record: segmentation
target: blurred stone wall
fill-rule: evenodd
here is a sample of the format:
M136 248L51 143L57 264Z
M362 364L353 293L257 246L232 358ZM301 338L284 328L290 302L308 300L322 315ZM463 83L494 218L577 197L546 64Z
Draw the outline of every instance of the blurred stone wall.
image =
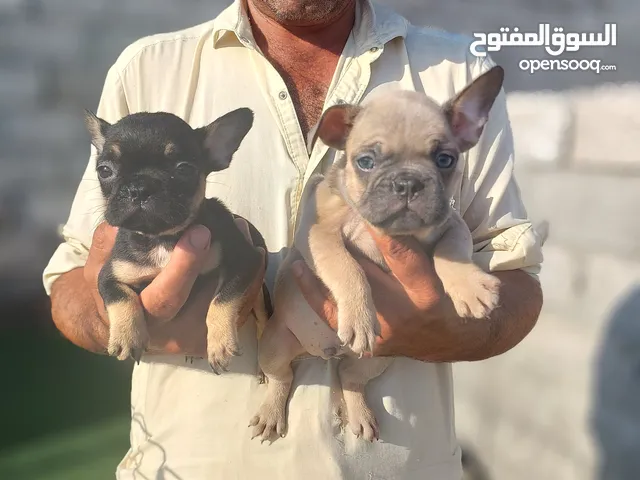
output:
M640 273L640 223L637 209L640 204L640 119L636 111L640 103L640 83L578 89L565 92L513 92L508 99L516 146L517 174L524 200L534 221L549 221L549 237L544 247L545 260L541 277L545 298L545 308L536 329L519 346L501 357L478 363L455 365L458 428L460 436L470 442L495 479L628 480L640 477L639 451L640 439ZM600 441L606 458L626 474L600 476L598 470Z
M494 480L532 479L583 480L596 479L596 437L590 429L591 414L598 413L600 430L621 457L626 453L624 439L633 438L625 406L637 381L640 362L631 355L640 349L634 342L638 312L631 308L633 319L616 330L612 307L622 302L640 280L640 224L635 210L640 200L640 119L636 112L640 102L640 65L635 54L640 48L640 3L636 0L386 0L417 24L427 24L463 33L494 32L503 25L535 30L541 21L583 32L600 32L605 22L618 23L618 47L580 51L576 58L598 58L617 67L615 72L592 73L541 72L531 75L517 69L519 59L543 57L544 53L530 48L507 48L493 55L506 68L510 110L516 137L518 176L527 205L534 220L549 220L550 230L542 279L546 298L545 311L535 331L520 346L504 356L483 363L456 365L458 425L462 440L472 445ZM82 108L95 108L106 70L125 46L143 35L191 26L214 17L228 2L209 0L0 0L0 292L0 296L41 293L40 272L55 246L54 231L66 218L73 194L87 162L88 142L81 120ZM614 394L602 399L603 376ZM638 470L627 479L640 477Z
M125 46L141 36L185 27L211 19L230 2L222 0L0 0L0 239L0 267L0 292L12 295L38 288L38 273L51 252L51 232L65 219L73 192L87 160L88 145L81 119L82 108L95 108L106 70ZM384 0L417 24L426 24L469 34L473 32L496 32L500 26L520 26L523 30L536 29L539 22L549 22L582 31L599 32L605 22L618 22L618 47L578 52L617 65L617 71L599 74L539 72L533 75L520 71L517 66L519 59L540 57L540 51L526 47L505 49L493 55L508 71L506 86L510 90L564 89L578 85L593 85L605 82L622 82L640 78L640 63L633 61L632 52L640 47L640 4L634 0L530 0L515 2L508 0L473 1L467 0ZM18 218L23 220L19 227L11 222ZM2 273L12 272L10 282Z

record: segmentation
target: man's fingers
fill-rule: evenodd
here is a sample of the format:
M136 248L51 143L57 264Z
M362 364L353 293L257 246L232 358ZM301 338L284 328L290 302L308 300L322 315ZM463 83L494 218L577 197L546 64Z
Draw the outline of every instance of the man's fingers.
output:
M418 293L442 289L430 257L423 252L421 246L415 239L407 237L401 239L382 234L371 229L371 233L390 270L406 290Z
M112 226L105 222L102 222L94 231L91 248L96 250L98 252L104 252L105 257L109 254L114 245L117 233L117 228Z
M333 328L337 328L337 309L326 288L302 260L296 260L292 265L292 271L302 293L309 305L319 316L327 321Z
M176 245L168 264L152 282L141 294L141 299L149 318L163 321L172 319L180 310L188 298L192 287L200 272L201 266L209 252L211 234L208 229L200 225L189 228Z
M95 283L100 270L107 259L115 243L117 232L117 228L111 226L104 221L96 229L93 235L89 254L85 268L85 278L88 282Z

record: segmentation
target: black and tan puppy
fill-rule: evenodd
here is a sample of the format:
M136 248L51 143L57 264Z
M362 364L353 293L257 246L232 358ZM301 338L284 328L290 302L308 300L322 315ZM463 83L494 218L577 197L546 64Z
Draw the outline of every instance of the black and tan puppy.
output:
M414 237L433 258L435 270L458 315L478 319L486 318L498 304L500 282L496 277L480 269L472 260L473 247L471 233L459 213L451 207L449 194L458 162L462 155L477 143L503 81L503 69L495 67L479 77L443 106L423 94L410 91L388 91L372 97L365 105L341 105L328 108L320 122L316 133L326 145L345 152L332 166L326 177L318 176L309 181L302 204L303 208L292 249L279 270L274 295L274 313L259 343L259 363L268 380L265 400L250 424L254 435L265 440L284 435L286 428L286 406L293 379L291 360L305 353L324 358L341 356L338 369L349 425L354 434L371 441L379 436L377 422L365 399L364 390L368 381L382 374L393 359L388 357L358 358L373 350L380 328L370 287L363 269L353 256L354 252L371 260L384 270L389 270L368 229L387 235ZM337 304L339 329L335 332L320 320L304 299L291 272L292 262L302 258L329 289Z
M206 285L212 289L212 301L206 318L208 359L214 372L219 373L227 369L232 356L239 353L236 323L248 289L262 266L261 255L237 227L232 214L217 198L205 199L206 178L212 172L226 169L253 123L253 112L245 107L228 113L204 128L193 129L177 116L167 113L138 113L127 116L112 125L87 111L85 120L97 153L96 169L105 202L105 221L119 230L110 258L99 273L98 285L110 323L108 352L122 360L132 357L138 362L149 342L144 312L137 295L167 264L172 251L184 231L192 224L201 224L213 231L214 237L194 290ZM260 295L254 310L259 323L266 320L264 298ZM252 226L252 239L255 246L265 247L264 240Z

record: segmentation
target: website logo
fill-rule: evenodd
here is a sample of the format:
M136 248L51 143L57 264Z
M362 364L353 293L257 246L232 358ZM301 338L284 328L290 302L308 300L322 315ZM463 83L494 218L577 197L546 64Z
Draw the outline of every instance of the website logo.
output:
M563 27L553 27L548 23L538 25L538 30L533 32L521 32L519 27L501 27L499 33L473 33L474 40L469 47L470 53L477 57L486 57L487 52L499 51L504 47L544 47L545 51L554 58L565 52L575 52L584 47L613 47L617 45L617 23L605 23L603 32L566 32ZM533 59L524 59L519 62L519 69L533 73L539 70L573 70L592 71L596 73L607 70L616 70L615 65L603 64L600 59L583 60L571 59L547 59L543 60Z

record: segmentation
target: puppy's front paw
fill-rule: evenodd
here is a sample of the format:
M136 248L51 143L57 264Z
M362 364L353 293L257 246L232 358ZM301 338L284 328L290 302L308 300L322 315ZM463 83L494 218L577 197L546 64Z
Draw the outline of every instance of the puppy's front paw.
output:
M121 360L125 360L132 357L137 363L148 346L149 337L144 319L129 319L129 321L121 323L111 323L108 347L108 354L114 356Z
M237 356L241 354L236 335L229 333L221 336L215 336L209 335L207 347L209 364L213 372L218 375L224 372L228 371L229 365L232 357Z
M267 398L261 406L257 414L250 420L249 427L253 427L252 432L252 438L261 437L261 443L265 441L278 439L277 438L286 436L286 419L285 415L286 407L286 398L284 403L276 398Z
M462 317L485 318L498 306L499 298L500 280L496 277L483 271L474 265L470 267L457 269L456 275L450 275L442 279L445 290L450 297L452 301L457 314Z
M366 311L368 309L354 310L344 307L342 308L338 307L338 334L343 346L347 346L356 354L360 356L367 352L372 352L376 342L376 337L380 335L380 325L377 318L375 310Z

